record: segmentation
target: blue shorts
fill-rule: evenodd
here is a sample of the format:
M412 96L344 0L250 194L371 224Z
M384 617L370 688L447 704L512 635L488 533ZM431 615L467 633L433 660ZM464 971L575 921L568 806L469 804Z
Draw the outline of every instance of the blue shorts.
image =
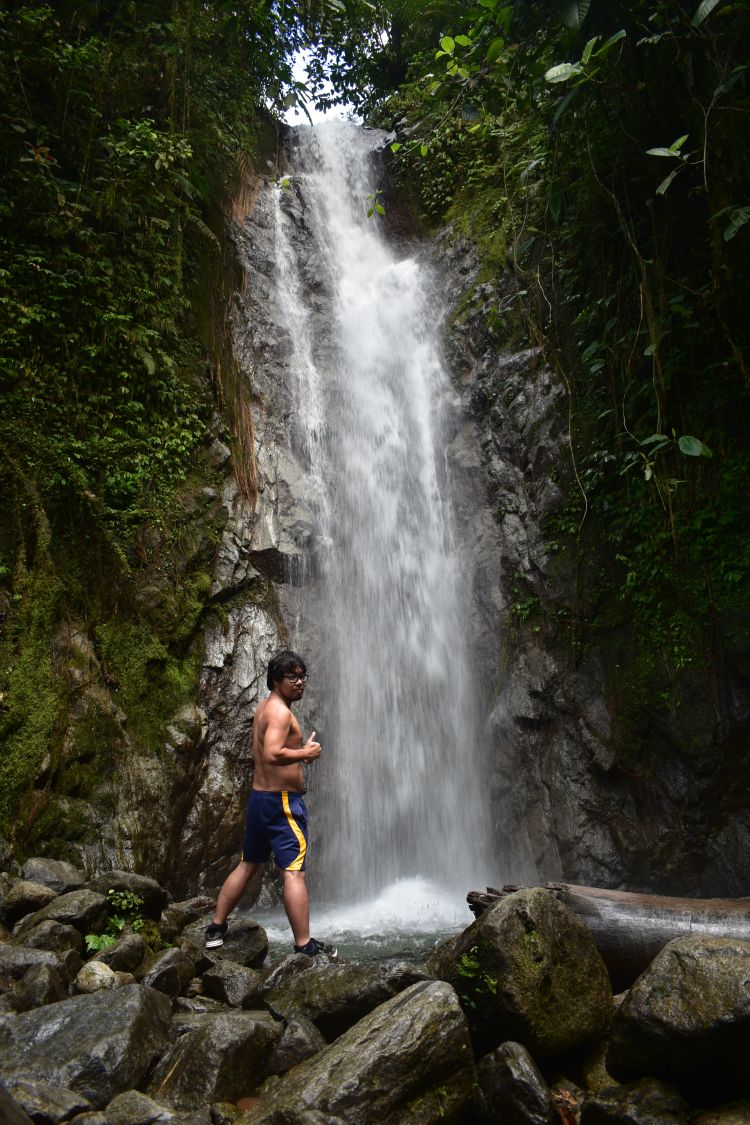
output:
M252 789L248 798L245 831L243 843L243 858L246 862L266 863L272 851L277 866L284 870L305 870L308 834L307 811L300 793L288 790L268 792Z

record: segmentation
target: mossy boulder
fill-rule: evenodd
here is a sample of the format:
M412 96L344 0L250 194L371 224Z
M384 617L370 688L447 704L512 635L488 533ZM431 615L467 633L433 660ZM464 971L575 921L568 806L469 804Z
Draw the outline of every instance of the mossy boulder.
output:
M616 1078L625 1082L651 1074L677 1086L687 1095L716 1100L747 1096L750 1052L750 942L732 938L693 935L675 939L666 945L629 991L614 1018L606 1068Z
M523 1043L537 1060L558 1053L595 1039L605 1031L612 1017L613 1001L607 970L585 925L549 892L536 887L509 895L485 912L459 936L442 945L427 960L427 968L434 976L452 983L468 1016L479 1054L489 1051L508 1039Z

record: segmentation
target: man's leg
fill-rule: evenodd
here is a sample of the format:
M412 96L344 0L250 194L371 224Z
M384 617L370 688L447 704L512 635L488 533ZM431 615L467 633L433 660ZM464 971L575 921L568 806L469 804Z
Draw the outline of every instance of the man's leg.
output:
M283 891L284 905L294 937L294 945L303 946L308 944L310 940L309 925L309 901L304 870L283 870Z
M214 924L223 925L231 912L239 901L253 875L261 868L263 864L241 860L237 867L232 871L223 884L218 896L214 918Z

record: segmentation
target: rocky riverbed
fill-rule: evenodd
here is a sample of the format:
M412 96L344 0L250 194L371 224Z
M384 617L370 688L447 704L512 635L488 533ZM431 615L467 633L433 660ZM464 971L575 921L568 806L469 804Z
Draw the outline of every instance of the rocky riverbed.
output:
M261 1123L268 1125L337 1125L457 1123L600 1123L732 1125L750 1121L750 942L713 936L685 936L668 944L626 994L614 998L605 967L585 925L544 889L520 890L495 904L463 932L438 945L426 961L346 962L291 954L269 965L267 934L253 921L236 919L222 948L205 951L201 937L213 903L200 897L177 903L151 878L114 870L88 882L82 872L62 861L34 859L0 877L0 1120L10 1123L114 1125ZM107 948L85 952L106 931L119 935Z

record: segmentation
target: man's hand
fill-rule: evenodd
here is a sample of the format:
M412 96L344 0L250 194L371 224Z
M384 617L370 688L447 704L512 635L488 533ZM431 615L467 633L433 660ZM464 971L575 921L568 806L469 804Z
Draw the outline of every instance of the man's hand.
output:
M321 753L321 745L315 741L315 731L313 731L304 746L303 749L305 755L302 760L308 764L320 757Z

